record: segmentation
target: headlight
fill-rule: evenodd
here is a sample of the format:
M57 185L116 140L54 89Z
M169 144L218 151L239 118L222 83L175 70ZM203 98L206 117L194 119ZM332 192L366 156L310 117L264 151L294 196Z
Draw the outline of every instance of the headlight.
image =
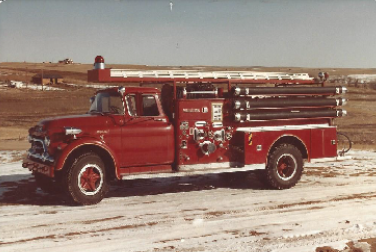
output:
M81 129L77 128L69 127L65 127L65 134L68 135L73 135L74 139L76 139L76 135L80 134L82 131Z

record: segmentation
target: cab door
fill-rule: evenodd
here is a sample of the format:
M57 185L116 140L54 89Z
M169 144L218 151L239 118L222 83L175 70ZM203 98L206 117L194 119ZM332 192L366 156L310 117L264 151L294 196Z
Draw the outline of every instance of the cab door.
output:
M174 129L168 118L163 112L160 103L159 96L156 94L133 93L129 94L126 94L125 98L127 111L127 118L122 131L122 167L137 166L159 165L166 164L172 164L174 160Z

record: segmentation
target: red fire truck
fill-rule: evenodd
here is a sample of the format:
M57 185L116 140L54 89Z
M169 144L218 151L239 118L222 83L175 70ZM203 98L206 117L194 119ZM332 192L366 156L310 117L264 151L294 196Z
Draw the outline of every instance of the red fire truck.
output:
M337 132L332 120L347 114L341 107L347 100L335 96L346 93L346 87L324 86L328 74L319 74L319 78L312 78L308 74L270 73L243 71L150 70L105 69L103 56L96 56L94 69L88 71L88 82L123 83L128 84L98 91L92 99L89 111L83 115L61 117L43 120L29 130L29 139L31 146L22 166L32 171L39 186L44 190L61 189L77 204L94 204L100 202L105 195L109 179L155 178L263 169L267 182L272 188L286 189L295 185L301 177L303 170L303 162L324 158L335 158L337 154Z

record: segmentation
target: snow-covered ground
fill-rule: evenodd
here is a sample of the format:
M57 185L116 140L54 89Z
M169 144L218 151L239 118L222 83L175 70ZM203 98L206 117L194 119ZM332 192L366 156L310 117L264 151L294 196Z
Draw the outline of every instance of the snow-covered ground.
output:
M22 159L22 155L27 153L25 152L27 151L0 151L0 165L2 164L9 163L13 161L20 160Z
M33 84L26 84L22 82L14 82L12 86L13 88L22 89L42 90L47 91L65 91L65 89L54 87L48 85L44 85L43 88L41 85ZM82 87L98 89L104 89L112 87L119 87L117 86L111 85L91 84L80 84L66 83L65 85L73 87ZM9 86L8 84L4 83L0 83L0 89L3 88L8 88Z
M65 85L76 87L82 87L98 89L104 89L114 87L118 87L119 85L118 86L110 85L93 84L78 84L68 83Z
M31 84L26 84L21 82L17 82L17 85L13 85L14 88L23 89L41 90L48 91L63 91L66 89L64 89L53 87L47 85L41 86L43 85ZM0 88L5 88L10 86L7 84L0 84Z
M183 178L126 181L122 185L112 186L108 196L99 205L79 207L67 205L62 197L46 194L36 187L35 182L28 171L22 168L20 162L4 163L0 165L0 251L163 251L261 251L296 252L315 251L317 247L329 246L342 251L347 245L363 249L358 251L371 251L370 238L376 238L376 153L372 151L352 151L352 159L336 162L307 164L302 180L292 189L279 191L267 189L257 178L255 173L223 175L211 175Z

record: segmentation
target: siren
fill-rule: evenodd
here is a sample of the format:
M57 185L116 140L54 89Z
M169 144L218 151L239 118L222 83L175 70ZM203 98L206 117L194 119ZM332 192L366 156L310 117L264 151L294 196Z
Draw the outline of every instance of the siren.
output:
M98 55L99 56L96 56L94 65L94 69L105 69L105 67L104 58L102 56Z

